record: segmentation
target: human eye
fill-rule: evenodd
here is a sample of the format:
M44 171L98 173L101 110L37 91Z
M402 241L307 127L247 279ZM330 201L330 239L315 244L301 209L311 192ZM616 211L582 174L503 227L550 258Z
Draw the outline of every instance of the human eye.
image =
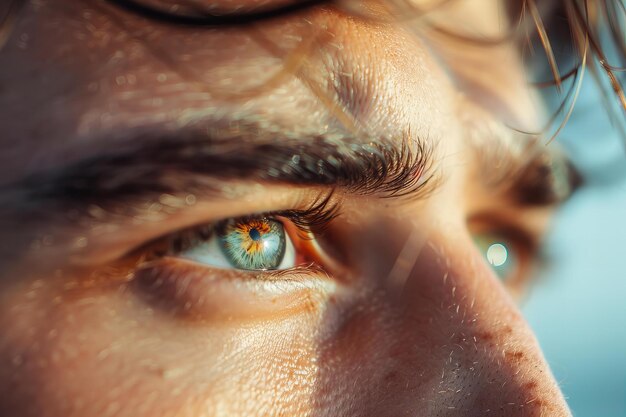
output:
M226 219L210 224L201 225L166 236L160 244L160 249L153 252L152 259L167 257L191 261L200 266L227 270L230 269L242 271L271 271L286 270L308 262L313 263L320 256L315 256L312 231L304 225L297 227L287 218L269 214L259 214ZM307 238L312 242L306 242Z
M329 253L326 232L339 212L337 206L326 199L305 208L253 213L219 219L166 233L131 251L126 257L135 259L129 275L130 286L144 301L173 313L205 318L225 315L230 316L260 317L267 313L294 308L313 293L328 294L334 286L332 278L337 272L339 263Z
M174 255L202 264L226 269L231 268L243 270L281 270L296 267L296 253L292 239L286 231L286 227L280 219L262 216L249 216L244 218L227 219L212 227L191 230L186 237L180 234L173 239L171 249Z
M243 273L284 271L308 264L315 264L319 267L332 262L319 245L319 238L324 235L331 223L338 215L338 204L330 202L330 196L316 200L308 208L264 212L234 217L226 217L220 220L200 224L166 234L151 241L139 249L142 260L150 262L166 258L188 261L198 266L220 270L234 270Z
M538 254L537 243L524 232L513 228L497 227L479 230L473 233L474 243L485 261L508 290L515 296L521 296L527 291L531 280L530 276L533 265L537 263Z

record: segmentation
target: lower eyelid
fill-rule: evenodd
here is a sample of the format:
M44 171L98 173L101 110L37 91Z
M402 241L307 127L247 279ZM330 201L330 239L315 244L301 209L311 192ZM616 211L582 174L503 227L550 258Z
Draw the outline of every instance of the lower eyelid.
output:
M141 266L135 271L132 282L133 291L146 302L171 316L193 320L246 319L263 319L280 315L296 313L311 304L311 300L322 301L336 290L335 283L322 271L314 266L299 267L286 270L257 272L219 269L197 264L193 262L176 258L164 258Z

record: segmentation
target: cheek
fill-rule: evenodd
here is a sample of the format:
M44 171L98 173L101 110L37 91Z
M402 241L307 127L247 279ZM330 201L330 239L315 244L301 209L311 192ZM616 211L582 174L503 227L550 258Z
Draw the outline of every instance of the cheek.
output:
M212 320L187 320L150 306L125 282L105 289L80 290L46 279L9 293L1 292L0 324L5 331L0 346L0 409L14 416L64 416L109 415L138 417L158 415L198 416L347 415L361 416L402 415L419 410L430 410L423 415L449 415L449 407L472 411L472 415L507 404L546 408L550 397L559 397L533 338L501 284L482 261L468 236L454 239L435 237L423 246L405 282L368 279L352 283L352 287L306 309L273 319L232 321L222 315Z
M210 323L187 322L150 309L123 285L113 291L101 294L94 290L87 295L63 296L62 303L52 301L61 293L50 287L40 288L26 296L12 297L12 303L3 305L0 315L5 332L0 349L2 392L12 394L0 397L0 409L22 416L70 416L103 415L130 416L177 415L181 416L228 415L264 416L279 412L289 415L303 414L310 408L309 401L318 372L314 347L316 312L311 311L277 321L231 324L226 320Z

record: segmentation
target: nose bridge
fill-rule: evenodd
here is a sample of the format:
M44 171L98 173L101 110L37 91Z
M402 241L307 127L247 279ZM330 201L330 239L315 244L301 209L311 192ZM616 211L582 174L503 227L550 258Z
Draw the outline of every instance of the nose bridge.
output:
M398 293L401 300L394 302L399 318L395 338L406 346L400 350L406 353L405 362L413 364L431 378L422 387L440 400L429 403L427 415L528 416L566 416L570 414L533 335L506 291L475 249L469 237L455 234L455 238L435 237L424 245L406 281ZM411 355L427 356L430 365L425 365Z

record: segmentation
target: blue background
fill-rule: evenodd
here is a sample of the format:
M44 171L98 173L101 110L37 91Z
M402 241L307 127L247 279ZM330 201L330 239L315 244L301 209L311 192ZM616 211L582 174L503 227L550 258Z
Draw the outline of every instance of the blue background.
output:
M572 119L558 139L587 178L589 184L559 211L547 240L546 252L554 260L541 275L538 283L523 309L567 398L575 417L626 417L626 145L612 126L593 83L585 82ZM623 118L623 112L616 113Z

